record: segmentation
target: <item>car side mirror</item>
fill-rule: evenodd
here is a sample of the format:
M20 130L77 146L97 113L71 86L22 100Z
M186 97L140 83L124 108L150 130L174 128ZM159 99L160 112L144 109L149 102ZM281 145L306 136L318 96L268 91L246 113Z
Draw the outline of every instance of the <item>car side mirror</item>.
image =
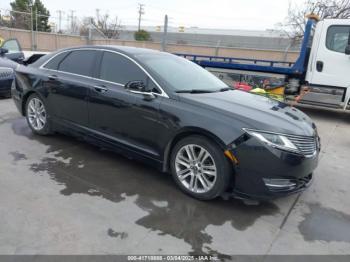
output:
M143 81L131 81L125 84L125 88L130 91L143 92L147 92L146 87L146 86Z
M5 54L9 52L8 49L4 48L0 48L0 56L4 56Z
M147 87L144 83L143 81L131 81L126 84L125 83L125 88L130 92L132 93L141 94L147 97L147 99L151 99L155 98L155 96L152 91L152 90Z
M347 45L345 49L345 53L346 55L350 55L350 45Z

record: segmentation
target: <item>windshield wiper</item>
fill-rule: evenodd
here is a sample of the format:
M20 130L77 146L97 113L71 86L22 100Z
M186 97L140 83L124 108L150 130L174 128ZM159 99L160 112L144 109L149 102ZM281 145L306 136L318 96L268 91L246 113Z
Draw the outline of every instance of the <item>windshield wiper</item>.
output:
M233 89L229 87L224 87L226 88L222 88L218 91L223 92L228 91Z
M207 93L211 93L216 92L212 90L196 89L192 89L190 90L177 90L176 93L189 93L194 94Z

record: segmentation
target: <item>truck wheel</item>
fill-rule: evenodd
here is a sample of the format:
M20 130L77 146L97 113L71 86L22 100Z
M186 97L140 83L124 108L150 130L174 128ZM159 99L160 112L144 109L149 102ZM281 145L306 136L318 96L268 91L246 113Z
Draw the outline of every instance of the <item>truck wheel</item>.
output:
M229 184L232 173L232 167L219 146L215 143L206 138L199 136L189 136L178 142L173 149L170 161L170 166L172 175L175 181L182 191L195 198L202 200L208 200L216 198L226 190Z

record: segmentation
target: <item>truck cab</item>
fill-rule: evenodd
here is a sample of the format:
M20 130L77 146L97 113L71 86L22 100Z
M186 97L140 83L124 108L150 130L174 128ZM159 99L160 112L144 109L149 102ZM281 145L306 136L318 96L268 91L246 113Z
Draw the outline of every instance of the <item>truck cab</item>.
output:
M305 79L305 84L309 86L310 92L303 97L305 102L333 106L339 105L343 107L348 106L350 95L350 45L350 19L326 19L317 23L315 30Z

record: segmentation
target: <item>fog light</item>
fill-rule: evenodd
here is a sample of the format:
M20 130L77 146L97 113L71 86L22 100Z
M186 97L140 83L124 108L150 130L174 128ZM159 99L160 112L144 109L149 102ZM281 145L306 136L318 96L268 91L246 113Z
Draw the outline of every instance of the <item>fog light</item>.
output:
M263 178L263 180L265 184L271 191L288 190L294 189L297 185L297 183L296 182L289 179L279 179Z

